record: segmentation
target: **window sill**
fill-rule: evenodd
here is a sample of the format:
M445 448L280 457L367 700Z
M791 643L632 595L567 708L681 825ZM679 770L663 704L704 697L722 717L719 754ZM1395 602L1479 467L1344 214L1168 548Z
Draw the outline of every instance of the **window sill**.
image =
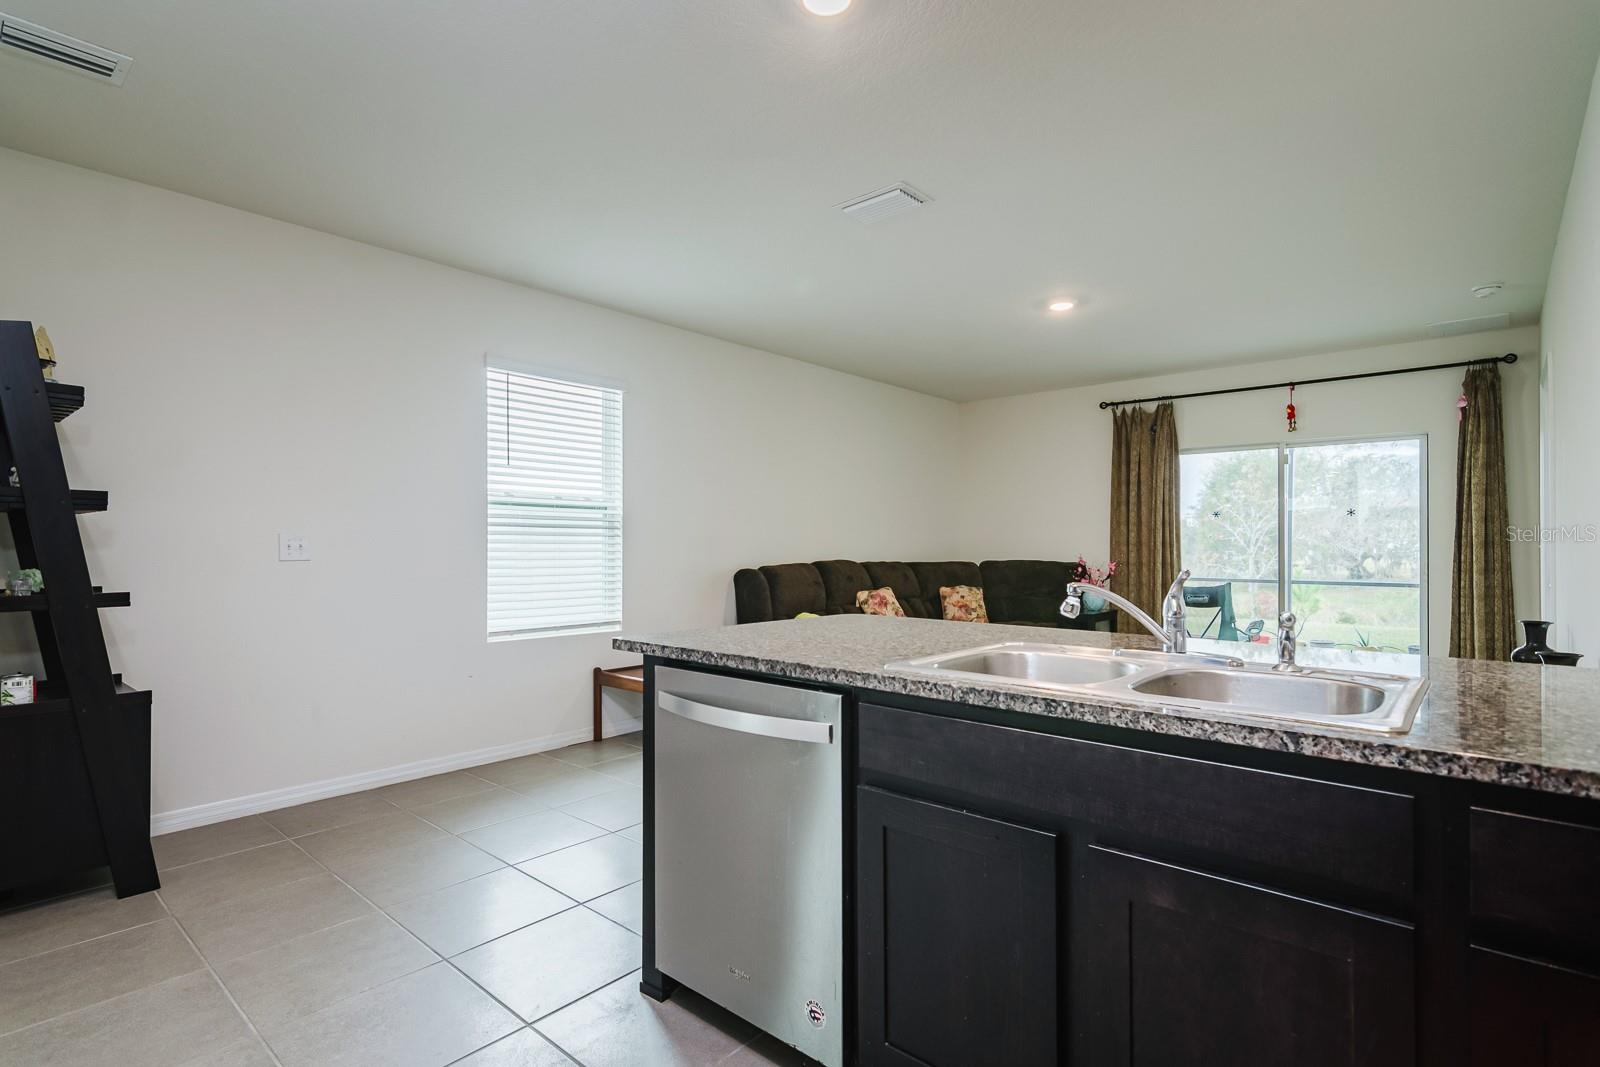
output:
M488 643L497 643L547 638L578 636L620 632L621 628L620 623L609 623L589 626L544 630L535 630L488 634L487 639Z

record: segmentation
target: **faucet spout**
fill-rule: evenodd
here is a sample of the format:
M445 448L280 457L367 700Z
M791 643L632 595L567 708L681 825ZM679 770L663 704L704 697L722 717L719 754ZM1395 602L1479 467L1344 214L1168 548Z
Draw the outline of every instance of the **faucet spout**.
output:
M1126 598L1107 589L1076 582L1068 584L1065 598L1060 607L1060 614L1068 619L1077 618L1082 609L1081 598L1087 591L1114 603L1162 641L1164 652L1185 653L1187 648L1183 587L1191 572L1185 569L1178 576L1168 591L1163 604L1165 623L1159 623L1147 613Z

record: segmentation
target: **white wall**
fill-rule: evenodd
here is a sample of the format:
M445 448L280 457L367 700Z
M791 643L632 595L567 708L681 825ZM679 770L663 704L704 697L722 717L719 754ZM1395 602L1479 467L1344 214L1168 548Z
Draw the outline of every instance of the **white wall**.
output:
M497 746L568 739L588 729L591 666L625 661L604 636L485 642L484 352L625 381L625 628L641 631L725 622L737 566L853 554L861 558L946 557L957 545L941 495L954 461L954 404L103 175L0 150L0 206L6 255L0 257L0 316L45 323L59 352L61 379L87 387L87 407L60 426L73 485L110 490L110 512L82 519L94 580L133 593L133 607L103 612L114 665L155 695L153 811L160 813ZM313 562L277 563L277 532L305 533ZM0 646L5 669L24 662L33 637L13 626Z
M1562 531L1591 528L1600 523L1600 478L1596 458L1600 453L1600 77L1596 75L1550 272L1542 319L1548 398L1546 409L1545 528L1550 540L1544 552L1545 579L1544 618L1555 620L1552 644L1585 654L1587 667L1600 665L1600 621L1593 608L1600 596L1600 543L1563 537Z
M1510 514L1513 524L1532 527L1538 518L1538 330L1525 328L1158 377L971 403L961 407L963 477L969 493L963 555L986 558L1106 559L1109 542L1111 415L1096 406L1103 401L1429 364L1515 352L1523 359L1502 369ZM1428 440L1428 575L1429 651L1438 656L1447 653L1458 398L1462 371L1450 370L1301 388L1296 393L1300 431L1285 434L1285 392L1273 391L1180 401L1175 407L1181 449L1366 437L1426 435ZM1532 543L1513 546L1513 575L1518 617L1532 617L1538 606L1538 555Z

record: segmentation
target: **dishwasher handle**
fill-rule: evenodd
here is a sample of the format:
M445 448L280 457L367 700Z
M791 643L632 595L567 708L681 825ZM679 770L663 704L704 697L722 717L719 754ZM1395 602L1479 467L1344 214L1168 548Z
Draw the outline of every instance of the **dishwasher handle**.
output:
M833 743L834 727L831 723L746 712L688 699L669 692L658 691L656 695L657 708L691 721L743 733L824 745Z

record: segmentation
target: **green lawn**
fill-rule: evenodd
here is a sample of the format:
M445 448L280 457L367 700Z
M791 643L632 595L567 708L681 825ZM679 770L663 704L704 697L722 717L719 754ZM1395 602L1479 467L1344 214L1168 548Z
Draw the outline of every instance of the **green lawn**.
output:
M1362 638L1386 651L1406 652L1409 646L1421 644L1419 598L1417 589L1296 585L1293 593L1299 636L1302 646L1314 641L1330 641L1347 649L1362 643ZM1238 630L1245 631L1253 620L1263 620L1262 633L1270 636L1276 633L1278 612L1276 583L1234 583L1231 589ZM1212 609L1196 608L1190 610L1188 630L1198 638L1216 613ZM1207 636L1217 637L1217 627L1213 624Z

